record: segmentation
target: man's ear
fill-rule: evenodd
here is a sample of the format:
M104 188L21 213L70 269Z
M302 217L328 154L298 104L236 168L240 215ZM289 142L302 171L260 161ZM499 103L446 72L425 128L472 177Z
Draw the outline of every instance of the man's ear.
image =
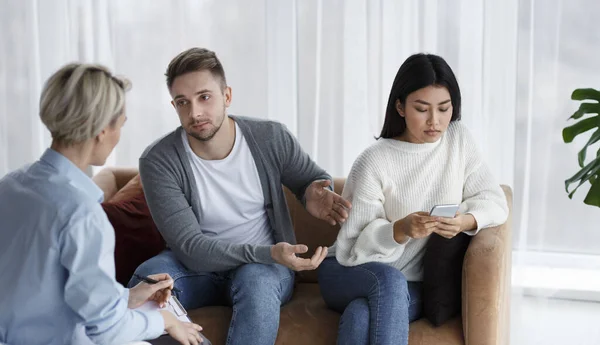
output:
M227 86L223 91L224 98L226 107L229 107L232 101L232 91L231 87Z
M401 100L396 100L395 106L397 111L400 116L405 117L405 114L404 107L400 101Z

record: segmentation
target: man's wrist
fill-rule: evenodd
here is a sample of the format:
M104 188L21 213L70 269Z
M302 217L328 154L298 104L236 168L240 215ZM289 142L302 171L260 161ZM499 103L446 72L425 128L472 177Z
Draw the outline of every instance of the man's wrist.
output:
M305 205L308 200L309 202L309 196L311 195L310 191L315 181L317 181L316 179L309 184L308 185L304 191L303 200Z

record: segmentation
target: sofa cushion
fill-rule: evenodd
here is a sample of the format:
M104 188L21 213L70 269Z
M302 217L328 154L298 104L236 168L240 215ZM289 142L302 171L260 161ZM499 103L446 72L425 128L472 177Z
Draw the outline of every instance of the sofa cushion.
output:
M276 344L305 344L324 345L335 344L340 314L328 309L320 294L318 285L311 283L297 284L292 300L281 308L280 319L280 325L277 337ZM188 314L192 320L203 327L203 334L210 340L213 345L225 344L228 329L231 317L231 307L205 307L189 311Z
M109 202L102 203L105 212L115 231L115 254L116 280L122 284L126 285L137 267L146 260L156 255L165 249L165 242L156 227L151 216L143 193L137 193L127 198L116 201L112 198Z
M424 258L423 297L423 314L433 325L438 326L460 313L461 309L461 294L462 268L464 256L471 239L471 236L461 233L451 239L447 239L434 233L428 241Z
M435 327L425 319L418 320L410 324L409 329L409 345L464 345L465 343L462 326L461 317L454 317L438 327Z
M141 178L139 174L138 174L130 180L125 186L119 190L107 201L112 202L117 202L125 200L130 200L130 199L143 193L142 183L141 182Z

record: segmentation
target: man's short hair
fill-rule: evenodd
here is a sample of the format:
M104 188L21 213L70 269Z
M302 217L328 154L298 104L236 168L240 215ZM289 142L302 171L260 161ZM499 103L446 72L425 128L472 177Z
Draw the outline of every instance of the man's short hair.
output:
M195 47L180 53L169 63L166 73L165 73L167 85L170 90L175 79L179 76L192 72L205 70L209 70L214 77L219 79L221 89L224 90L227 86L224 70L222 64L213 51L203 48L199 48Z

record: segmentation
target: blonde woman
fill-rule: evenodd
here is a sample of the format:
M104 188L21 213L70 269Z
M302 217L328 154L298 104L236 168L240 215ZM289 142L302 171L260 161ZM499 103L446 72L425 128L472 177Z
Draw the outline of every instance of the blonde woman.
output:
M153 285L141 283L130 289L125 288L115 281L114 250L114 232L99 203L104 194L84 172L89 165L102 165L119 140L122 127L126 120L125 109L125 94L130 82L115 77L103 66L73 63L65 66L51 76L43 88L40 103L40 118L52 135L52 144L37 162L9 174L0 180L0 291L0 343L15 344L79 344L86 337L99 344L117 344L159 337L165 329L182 344L197 344L201 341L199 325L181 323L172 314L162 311L145 312L134 309L150 299L165 304L174 282L168 274L158 274L151 277L161 282Z

